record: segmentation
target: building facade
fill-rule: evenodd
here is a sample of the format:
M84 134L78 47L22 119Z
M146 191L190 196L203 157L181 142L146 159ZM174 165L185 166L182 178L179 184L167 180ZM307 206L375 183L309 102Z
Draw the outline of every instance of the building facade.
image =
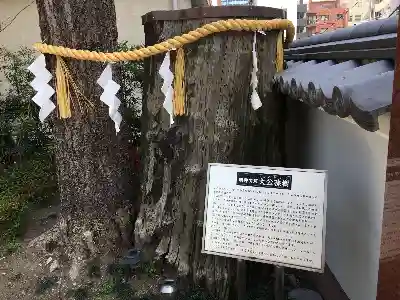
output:
M320 34L325 32L332 31L337 29L346 27L348 24L348 11L344 8L340 6L340 1L338 0L325 1L315 0L310 0L308 5L306 30L308 35Z
M390 16L400 4L400 0L374 0L375 4L374 5L374 18L377 19L386 18Z
M373 13L374 3L381 0L342 0L341 2L341 6L347 9L348 13L348 24L349 26L353 26L359 24L363 22L368 21L374 18Z
M308 0L298 0L297 3L297 33L296 35L297 39L302 39L300 38L308 37L306 25L307 25L307 10L308 6L307 3L303 3Z
M376 19L381 19L389 17L396 9L400 4L400 0L341 0L341 6L348 10L349 21L347 25L352 26L368 21Z

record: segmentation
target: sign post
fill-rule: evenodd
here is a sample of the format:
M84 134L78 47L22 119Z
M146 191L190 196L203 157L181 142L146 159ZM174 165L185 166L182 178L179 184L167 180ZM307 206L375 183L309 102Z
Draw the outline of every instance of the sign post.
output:
M325 262L325 225L327 176L325 171L262 167L216 164L209 164L208 173L207 191L205 205L203 245L202 252L208 254L216 255L271 264L275 265L275 300L284 300L284 267L288 267L323 273Z
M275 266L274 268L275 274L274 293L274 299L277 300L285 300L284 285L284 268L279 266Z

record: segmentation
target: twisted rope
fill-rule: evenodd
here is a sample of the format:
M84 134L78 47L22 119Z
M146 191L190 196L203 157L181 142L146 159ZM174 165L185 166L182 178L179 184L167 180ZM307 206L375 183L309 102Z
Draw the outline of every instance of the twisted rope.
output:
M175 65L175 73L174 96L174 111L175 115L180 116L184 115L185 111L185 84L184 80L185 68L184 48L178 48Z
M123 52L116 52L110 53L73 49L60 46L56 46L38 43L33 46L36 50L44 54L49 54L81 60L85 60L105 62L114 62L142 60L151 56L163 53L171 50L180 48L187 44L193 43L204 37L217 33L229 31L257 31L286 30L286 43L290 43L294 39L295 29L291 21L283 19L264 20L229 19L231 20L222 20L210 23L196 29L180 36L177 36L157 44L139 49Z
M283 41L283 33L281 30L278 35L277 42L276 61L276 71L279 72L283 71L284 67L284 60Z

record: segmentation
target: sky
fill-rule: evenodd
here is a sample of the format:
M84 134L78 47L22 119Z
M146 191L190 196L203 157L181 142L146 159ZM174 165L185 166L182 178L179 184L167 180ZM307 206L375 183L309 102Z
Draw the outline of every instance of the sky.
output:
M293 24L296 29L297 27L297 0L255 0L255 4L259 6L265 6L270 7L287 9L287 17Z

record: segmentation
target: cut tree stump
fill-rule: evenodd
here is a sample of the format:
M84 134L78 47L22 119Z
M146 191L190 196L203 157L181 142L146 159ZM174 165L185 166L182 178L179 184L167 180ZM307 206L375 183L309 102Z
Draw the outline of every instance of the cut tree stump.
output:
M219 299L236 298L236 260L201 254L203 231L203 218L206 189L206 175L208 163L283 166L284 159L285 101L272 91L271 80L275 73L276 44L278 31L257 35L257 47L259 62L259 95L264 105L257 111L252 110L250 99L251 90L250 83L252 68L252 54L253 32L231 32L215 34L185 47L186 116L177 117L173 126L169 128L169 116L163 107L164 97L161 91L162 80L158 72L164 56L159 55L146 60L144 73L148 76L145 81L143 104L142 134L143 168L141 207L135 226L135 242L148 254L163 259L177 268L179 274L202 286ZM284 11L265 7L235 7L233 16L228 8L211 7L179 11L150 13L143 17L146 37L146 45L152 45L167 38L183 34L209 22L235 17L269 19L282 17ZM224 17L218 18L216 11ZM210 14L215 18L204 18Z

